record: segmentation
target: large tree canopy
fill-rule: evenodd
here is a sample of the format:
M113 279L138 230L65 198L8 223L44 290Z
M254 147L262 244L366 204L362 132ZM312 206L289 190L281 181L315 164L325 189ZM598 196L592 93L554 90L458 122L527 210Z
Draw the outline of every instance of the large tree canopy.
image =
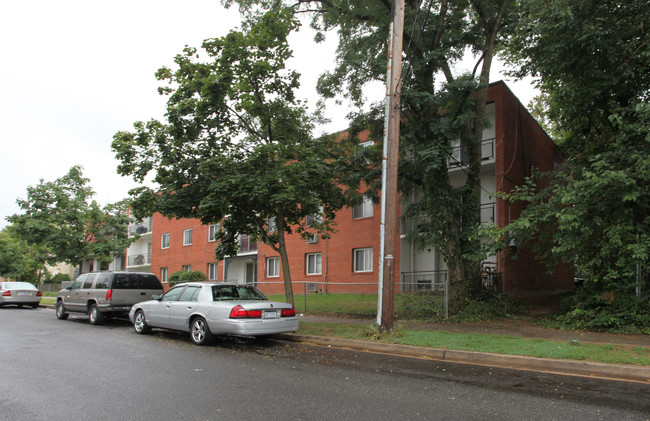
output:
M548 117L568 159L566 166L549 175L553 181L548 189L537 190L535 179L514 193L510 199L531 203L518 220L498 234L504 239L513 237L532 246L551 265L561 261L575 263L579 274L587 280L586 291L608 299L599 299L600 305L618 304L623 312L634 313L626 298L640 292L650 257L650 77L650 8L644 0L619 1L609 0L580 1L552 0L541 2L530 0L522 2L522 15L515 35L510 39L507 51L509 60L520 67L516 74L535 76L546 99Z
M403 195L416 195L419 199L407 208L406 216L420 222L410 234L425 246L435 246L444 256L449 268L453 303L460 307L479 285L479 263L484 258L477 233L479 224L481 139L484 126L485 104L492 61L510 24L517 3L509 0L406 0L402 81L402 111L400 185ZM318 89L325 98L340 95L348 98L362 110L368 109L363 93L367 82L385 80L387 47L392 2L387 0L305 0L297 2L287 0L296 15L304 13L312 16L311 25L318 30L317 41L329 31L336 30L339 42L335 69L320 76ZM384 104L373 104L369 113L358 111L351 128L351 134L370 128L375 141L382 138ZM469 158L465 185L453 187L447 171L453 143L460 140ZM238 4L243 13L253 14L279 1L251 0L223 0L224 5ZM474 73L465 75L453 69L468 51L478 57Z
M52 264L60 262L78 264L85 258L95 258L104 265L110 263L116 255L122 254L131 242L127 234L128 217L126 213L128 205L124 202L106 205L103 209L92 198L94 193L91 187L87 185L89 180L83 176L81 167L77 166L71 168L67 174L51 182L41 181L38 185L27 189L27 199L18 199L18 203L24 213L11 215L7 220L11 222L14 235L31 245L37 245L47 250L46 262Z
M245 234L269 245L280 254L287 300L294 303L285 239L285 235L297 232L302 235L331 231L335 212L349 202L342 185L346 182L348 160L338 158L350 154L350 140L314 139L311 134L317 115L310 115L293 93L299 85L299 74L284 67L292 53L286 39L297 23L287 8L273 8L268 12L245 21L246 31L232 31L224 37L205 40L202 47L207 61L200 61L198 49L188 48L175 58L177 69L161 68L157 78L170 83L160 91L168 96L166 122L135 123L135 132L119 132L114 136L113 149L121 162L118 171L141 181L153 170L156 189L141 188L133 192L135 210L141 215L158 211L168 217L198 218L205 224L218 223L220 227L216 252L218 259L238 254L238 235ZM309 215L318 215L309 224L305 221Z

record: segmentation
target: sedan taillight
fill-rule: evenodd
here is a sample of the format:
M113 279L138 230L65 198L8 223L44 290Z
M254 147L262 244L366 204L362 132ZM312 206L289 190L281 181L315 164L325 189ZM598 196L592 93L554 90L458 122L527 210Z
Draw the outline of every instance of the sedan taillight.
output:
M36 295L38 297L42 297L42 292L39 290Z
M292 307L291 309L282 309L281 312L281 317L294 317L296 313L295 310L296 309Z
M262 310L246 310L242 305L238 305L233 307L230 313L230 318L262 318Z
M1 294L5 297L9 297L11 296L11 292L12 291L8 290L2 293L4 294Z

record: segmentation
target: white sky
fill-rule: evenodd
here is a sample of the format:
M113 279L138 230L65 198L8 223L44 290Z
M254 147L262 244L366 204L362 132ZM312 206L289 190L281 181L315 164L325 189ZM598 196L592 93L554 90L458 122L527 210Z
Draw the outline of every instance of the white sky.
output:
M158 82L153 75L160 66L172 65L173 57L187 45L198 47L204 39L222 36L239 24L237 9L224 10L217 0L113 0L109 3L84 0L24 0L2 2L0 6L0 80L2 84L0 95L0 228L7 226L6 217L20 211L16 198L26 198L26 188L38 184L40 180L51 181L64 175L73 165L82 165L84 175L96 193L95 199L103 205L123 199L135 183L116 174L117 163L110 148L113 134L121 130L131 130L134 121L163 117L165 98L157 94ZM332 67L335 44L333 39L323 45L312 43L312 35L305 28L294 40L294 61L291 65L302 74L300 96L316 102L315 83L321 71ZM344 130L347 108L328 101L327 115L333 122L318 132ZM525 106L532 97L528 84L507 82ZM378 86L377 99L384 95L383 87ZM495 71L492 81L501 78Z

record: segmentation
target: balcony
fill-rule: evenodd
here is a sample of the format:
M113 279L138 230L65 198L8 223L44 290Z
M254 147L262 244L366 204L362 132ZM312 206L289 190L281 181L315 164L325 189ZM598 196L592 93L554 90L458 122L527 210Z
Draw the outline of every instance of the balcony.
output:
M469 165L469 159L466 147L460 145L452 148L452 152L448 159L448 166L451 168ZM495 158L495 138L482 140L481 147L481 161L493 161Z
M127 267L143 266L147 266L151 264L151 255L150 253L147 253L143 254L139 254L129 255L127 259Z
M130 238L136 235L136 234L141 235L147 234L152 232L152 221L150 220L134 224L130 224L128 228L128 234Z

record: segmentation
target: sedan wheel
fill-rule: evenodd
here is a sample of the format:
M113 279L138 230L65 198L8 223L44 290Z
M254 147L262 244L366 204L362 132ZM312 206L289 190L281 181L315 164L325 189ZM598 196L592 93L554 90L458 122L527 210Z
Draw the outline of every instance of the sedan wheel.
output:
M151 331L151 327L150 327L146 324L144 312L140 310L135 313L133 326L134 324L134 330L139 334L146 334L150 332Z
M209 330L207 323L202 317L196 317L191 323L191 328L190 330L192 342L197 345L204 345L210 343L212 340L212 335Z
M90 324L94 325L98 325L102 324L104 320L104 316L98 309L96 304L92 304L89 311L89 320Z
M63 320L67 319L69 315L68 314L65 310L63 304L63 303L60 299L56 304L56 315L57 319Z

